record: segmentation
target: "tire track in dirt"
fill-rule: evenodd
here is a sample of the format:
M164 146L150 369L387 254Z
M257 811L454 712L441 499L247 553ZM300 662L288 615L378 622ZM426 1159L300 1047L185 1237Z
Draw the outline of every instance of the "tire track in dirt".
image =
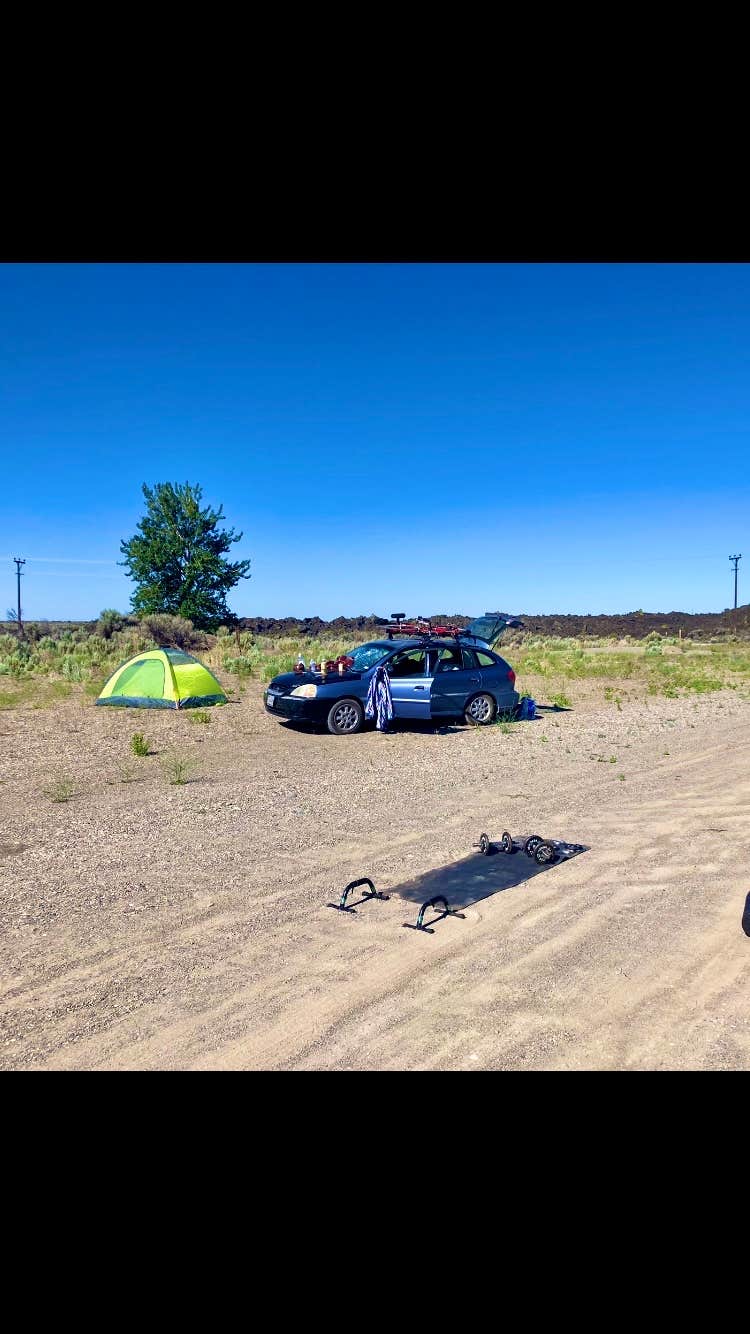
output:
M554 772L541 769L505 791L483 793L471 782L459 782L408 830L365 826L360 837L258 859L248 869L246 890L202 891L196 901L142 918L106 948L99 943L63 961L47 958L42 976L9 980L4 1015L30 1030L11 1058L33 1068L664 1068L664 1062L745 1066L750 1058L743 1000L750 950L738 926L748 871L736 861L750 802L745 756L749 731L746 724L718 743L700 738L699 750L629 770L628 789L587 772L575 785L550 781ZM324 909L348 880L367 872L384 891L415 872L466 852L482 826L497 837L498 803L512 801L519 824L532 812L540 832L558 832L589 844L591 852L481 902L465 922L447 920L428 938L400 929L416 908L398 899L370 904L353 919ZM674 775L689 775L689 786L675 798ZM729 831L706 841L706 824ZM81 1013L96 1027L81 1030Z

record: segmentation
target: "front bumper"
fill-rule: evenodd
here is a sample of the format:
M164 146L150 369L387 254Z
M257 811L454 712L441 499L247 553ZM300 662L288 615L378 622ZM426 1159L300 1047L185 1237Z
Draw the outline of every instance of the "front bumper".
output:
M326 717L332 701L327 701L316 698L293 697L289 695L273 695L265 690L264 695L264 705L267 712L281 720L294 720L304 722L317 722ZM274 700L272 704L268 704L270 699Z

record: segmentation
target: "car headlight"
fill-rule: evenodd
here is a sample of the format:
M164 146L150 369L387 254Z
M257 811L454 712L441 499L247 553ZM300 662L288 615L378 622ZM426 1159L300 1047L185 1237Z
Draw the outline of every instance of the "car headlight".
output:
M291 692L291 696L296 697L315 698L317 694L317 686L312 683L308 683L295 688Z

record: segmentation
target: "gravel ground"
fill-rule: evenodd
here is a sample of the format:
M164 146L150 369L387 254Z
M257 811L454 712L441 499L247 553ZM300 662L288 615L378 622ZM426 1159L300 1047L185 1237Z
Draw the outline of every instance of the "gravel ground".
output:
M416 726L344 739L292 729L265 714L257 686L198 725L185 713L96 709L82 696L51 709L0 712L0 903L2 979L1 1068L309 1068L314 1069L747 1068L750 1061L750 943L739 926L747 889L750 705L738 692L671 700L621 694L621 706L602 700L602 687L577 686L572 708L511 729ZM463 921L444 919L430 936L400 929L415 908L397 895L347 916L325 909L350 879L369 874L382 890L466 855L482 828L496 838L504 828L586 843L590 852L469 907ZM176 753L194 765L188 784L169 785L163 764ZM139 760L128 749L132 732L144 732L155 752ZM75 785L71 799L55 804L46 792L64 776Z

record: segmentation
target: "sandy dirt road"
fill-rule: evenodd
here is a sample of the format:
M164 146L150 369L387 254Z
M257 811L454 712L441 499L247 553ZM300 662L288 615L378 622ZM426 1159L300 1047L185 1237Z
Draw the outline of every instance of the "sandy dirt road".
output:
M519 1070L750 1069L750 942L739 926L750 875L750 704L732 692L697 700L628 701L620 710L593 701L503 734L499 728L408 731L343 739L291 731L264 714L257 691L199 728L172 714L149 716L144 726L156 749L129 783L113 778L139 717L69 705L54 712L21 710L1 716L0 910L2 914L0 1064L7 1069ZM349 879L368 874L385 893L412 876L467 855L481 828L496 838L504 828L582 842L590 851L467 909L464 920L443 919L430 936L402 929L417 910L395 894L348 915L325 908ZM197 760L196 780L179 788L165 783L160 760L177 744ZM57 806L39 794L45 775L63 768L76 774L76 796Z

